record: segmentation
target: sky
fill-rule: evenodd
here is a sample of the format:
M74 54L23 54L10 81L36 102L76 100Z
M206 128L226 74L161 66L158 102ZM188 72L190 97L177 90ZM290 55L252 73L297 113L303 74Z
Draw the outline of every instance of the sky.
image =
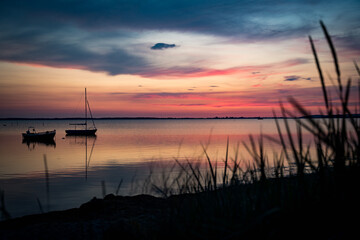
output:
M360 62L360 0L325 1L295 0L291 1L195 0L77 0L2 0L0 6L0 118L19 117L29 118L50 117L83 117L84 90L86 86L93 117L231 117L272 116L272 110L278 111L280 101L286 102L289 96L293 96L313 113L323 106L321 88L308 37L312 36L327 80L326 84L331 87L335 73L330 52L319 23L321 19L329 30L337 50L344 83L349 78L354 80L352 89L356 89L358 77L353 62ZM355 93L351 97L351 105L355 105L357 97Z

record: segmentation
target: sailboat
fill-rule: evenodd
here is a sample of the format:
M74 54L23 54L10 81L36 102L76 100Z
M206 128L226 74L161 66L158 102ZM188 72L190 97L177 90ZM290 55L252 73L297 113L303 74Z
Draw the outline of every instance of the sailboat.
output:
M93 118L88 100L87 101L87 96L86 87L85 89L85 122L83 123L72 123L68 124L71 125L75 126L75 129L67 130L65 130L66 134L66 135L77 136L88 136L95 135L97 129L93 120ZM92 122L92 127L88 127L88 121L87 110L89 110ZM84 126L84 129L76 129L76 126Z

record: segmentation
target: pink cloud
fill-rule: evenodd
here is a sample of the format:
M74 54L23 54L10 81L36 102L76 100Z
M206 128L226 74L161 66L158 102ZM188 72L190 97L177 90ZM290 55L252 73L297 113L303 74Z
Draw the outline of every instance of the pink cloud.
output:
M257 71L271 70L273 72L274 69L279 69L292 67L294 66L308 63L309 61L308 59L299 58L295 59L290 59L285 61L259 65L240 66L224 69L195 68L193 67L176 67L165 69L158 68L151 71L138 74L145 77L152 77L169 78L167 77L182 78L207 77L229 75L247 74L251 77L259 77L266 78L266 74L253 74L256 73L261 73Z

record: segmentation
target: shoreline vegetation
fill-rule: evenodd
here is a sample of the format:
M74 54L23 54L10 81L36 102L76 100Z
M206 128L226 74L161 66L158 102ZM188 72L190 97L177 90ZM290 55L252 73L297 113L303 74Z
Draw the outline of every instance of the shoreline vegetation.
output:
M233 155L229 153L229 140L226 144L226 155L220 160L211 159L207 152L208 146L202 144L203 154L201 161L180 161L175 158L174 166L160 174L151 173L143 185L144 192L158 196L142 195L128 197L106 194L104 182L103 185L104 199L93 199L78 208L23 217L0 222L0 238L5 239L29 238L38 239L112 239L116 238L143 239L306 239L348 239L358 235L358 229L360 206L359 186L360 182L360 123L358 118L360 109L360 100L353 111L349 109L351 78L343 85L336 52L330 36L324 24L319 21L332 55L336 74L337 96L339 107L335 107L334 101L329 97L320 62L312 38L309 39L319 76L324 98L324 110L318 115L328 117L317 120L294 98L287 99L293 108L287 109L280 102L281 118L274 113L274 118L278 132L278 139L270 138L262 134L256 139L250 134L248 143L239 144ZM264 141L272 141L278 144L282 150L270 156L264 149ZM1 193L0 210L3 217L7 217L3 192ZM296 134L291 134L288 119L293 117L296 122ZM248 163L239 157L240 150L248 152L252 158ZM311 133L312 139L309 143L302 136L305 131ZM358 80L358 93L360 98L360 79ZM354 62L355 67L360 77L358 65ZM294 116L306 116L300 119ZM335 116L348 116L343 118Z

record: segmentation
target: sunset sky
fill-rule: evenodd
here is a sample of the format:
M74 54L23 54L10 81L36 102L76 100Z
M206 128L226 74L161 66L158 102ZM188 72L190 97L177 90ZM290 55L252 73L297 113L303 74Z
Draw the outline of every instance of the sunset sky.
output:
M297 0L291 1L192 0L106 0L100 1L50 0L2 0L0 6L0 118L13 117L75 117L82 116L84 88L88 90L88 97L94 117L177 117L272 116L272 108L278 108L279 99L284 101L292 95L315 112L321 104L322 98L319 80L308 40L310 34L314 39L326 78L335 74L330 52L319 25L319 19L325 22L336 46L344 80L350 77L358 80L353 61L360 62L360 0L324 1Z

